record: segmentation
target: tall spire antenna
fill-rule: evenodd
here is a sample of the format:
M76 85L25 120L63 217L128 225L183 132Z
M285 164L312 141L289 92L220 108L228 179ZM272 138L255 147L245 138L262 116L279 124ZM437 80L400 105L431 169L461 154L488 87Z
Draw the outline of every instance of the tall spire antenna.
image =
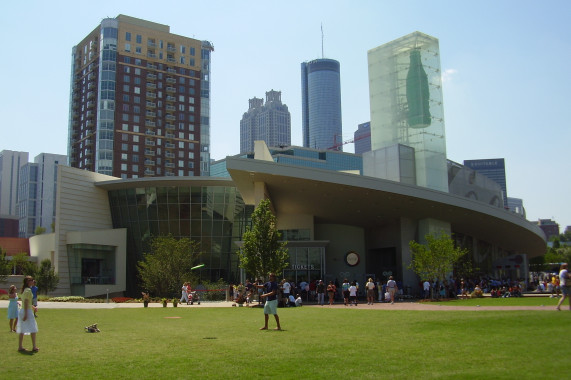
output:
M324 43L324 40L323 27L321 22L321 29L322 45L322 58L324 58L324 46L323 48Z

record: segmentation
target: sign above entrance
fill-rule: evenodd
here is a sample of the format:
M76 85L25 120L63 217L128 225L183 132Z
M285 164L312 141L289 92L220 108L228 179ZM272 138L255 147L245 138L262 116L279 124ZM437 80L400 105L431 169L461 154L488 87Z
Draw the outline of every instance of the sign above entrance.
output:
M315 268L315 266L314 265L298 264L292 264L291 267L292 270L314 270Z
M345 256L345 260L346 264L350 266L354 266L358 265L360 261L360 257L358 253L353 251L349 251Z

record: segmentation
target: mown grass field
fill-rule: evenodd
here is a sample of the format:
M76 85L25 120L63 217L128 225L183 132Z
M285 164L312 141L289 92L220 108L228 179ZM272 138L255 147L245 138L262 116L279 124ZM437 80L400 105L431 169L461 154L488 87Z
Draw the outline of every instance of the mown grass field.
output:
M210 378L215 379L263 379L268 378L291 379L374 379L382 378L431 379L454 378L471 379L492 378L496 379L561 378L561 374L571 372L571 345L566 343L571 332L571 312L541 311L424 311L337 309L314 307L279 309L283 331L258 331L264 322L262 309L240 308L140 308L131 309L40 309L38 343L41 352L34 354L17 353L17 334L8 332L8 322L0 338L4 363L0 369L0 379L17 379L23 376L39 379L65 378L70 379L164 379ZM84 326L98 322L102 333L84 333ZM25 336L25 347L31 348L30 338ZM270 329L276 325L270 316Z

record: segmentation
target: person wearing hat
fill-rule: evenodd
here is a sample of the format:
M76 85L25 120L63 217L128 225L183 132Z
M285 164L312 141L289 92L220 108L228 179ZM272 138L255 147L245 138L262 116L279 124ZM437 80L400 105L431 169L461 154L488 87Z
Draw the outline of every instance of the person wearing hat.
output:
M366 286L367 296L368 305L373 305L374 301L374 297L375 295L374 293L375 285L372 278L369 278L368 281L365 286Z

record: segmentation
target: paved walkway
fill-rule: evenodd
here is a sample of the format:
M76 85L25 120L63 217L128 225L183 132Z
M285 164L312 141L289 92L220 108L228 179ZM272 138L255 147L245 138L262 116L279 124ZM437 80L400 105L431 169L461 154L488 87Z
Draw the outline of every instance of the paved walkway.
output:
M375 303L374 305L360 304L357 306L345 306L341 303L337 303L331 306L327 305L321 306L313 304L306 305L303 307L332 308L338 308L374 310L399 310L438 311L484 311L526 310L545 311L555 311L555 307L551 305L546 306L459 306L450 304L434 302L419 303L419 302L402 301L394 304L386 303ZM38 309L104 309L127 308L143 308L143 303L92 303L70 302L40 302L38 304ZM233 302L219 301L221 302L203 302L199 305L195 304L193 305L179 304L178 307L183 308L228 307L232 307ZM0 300L0 309L7 309L9 301L5 300ZM162 303L150 303L148 307L162 307ZM563 305L562 310L567 310L566 305ZM167 307L172 308L172 303L169 303Z

